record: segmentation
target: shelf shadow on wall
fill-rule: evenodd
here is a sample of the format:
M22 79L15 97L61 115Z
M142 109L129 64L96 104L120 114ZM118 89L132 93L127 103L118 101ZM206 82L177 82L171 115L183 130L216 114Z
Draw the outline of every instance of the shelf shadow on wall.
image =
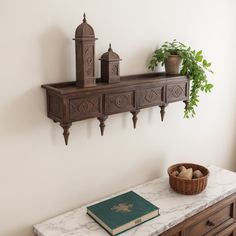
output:
M74 64L72 61L72 57L70 53L70 48L72 48L72 44L74 46L72 39L68 38L64 32L58 27L55 26L50 28L47 32L43 33L39 41L39 45L41 53L41 69L42 73L41 76L42 80L42 84L62 82L73 80L75 80L75 76L72 76L72 69Z
M5 105L4 110L2 117L4 124L3 131L7 134L16 134L21 135L28 131L32 131L33 128L38 127L40 123L43 123L42 112L44 116L46 111L45 106L46 102L43 99L43 92L40 87L35 87L26 91L20 95L17 96Z
M65 35L63 31L57 27L51 27L48 31L42 34L39 38L37 43L41 52L41 61L39 66L41 73L36 75L35 78L40 78L35 82L39 85L27 89L8 102L4 108L4 112L2 116L4 124L3 130L7 133L22 134L38 126L43 123L47 115L46 110L46 98L45 91L41 88L41 84L66 81L69 81L72 73L70 69L71 62L70 57L70 48L73 44L72 39L68 39Z

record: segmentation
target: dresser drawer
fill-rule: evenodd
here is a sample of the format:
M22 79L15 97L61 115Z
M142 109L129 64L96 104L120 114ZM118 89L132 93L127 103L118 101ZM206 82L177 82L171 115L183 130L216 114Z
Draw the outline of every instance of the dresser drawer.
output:
M97 96L86 97L74 98L69 100L69 117L70 121L75 121L82 120L88 118L97 117L102 114L102 96L100 95L95 95Z
M179 233L171 234L171 236L181 236L181 232L177 232Z
M143 108L156 105L162 105L164 102L164 86L156 86L158 87L147 88L141 89L140 92L140 99L139 104L140 108Z
M105 97L105 113L108 114L113 114L123 112L130 111L135 109L135 95L134 91L129 91L120 93L106 94Z
M236 223L233 224L220 232L214 235L221 236L235 236L236 234Z
M186 82L180 82L182 83L167 85L167 89L166 96L167 103L172 102L179 101L187 99L188 95L188 83Z
M188 227L185 231L186 235L197 236L201 236L206 234L210 231L216 228L222 224L228 221L233 219L233 203L229 205L222 208L208 216L203 219L195 224Z

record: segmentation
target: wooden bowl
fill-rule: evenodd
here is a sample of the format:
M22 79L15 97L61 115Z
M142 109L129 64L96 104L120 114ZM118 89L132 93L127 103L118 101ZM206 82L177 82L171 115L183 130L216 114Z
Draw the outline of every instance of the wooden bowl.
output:
M169 181L170 186L173 190L179 193L187 195L192 195L197 194L201 192L206 188L209 174L209 170L206 168L200 165L189 163L181 163L170 166L168 169ZM205 176L196 179L192 179L190 180L177 177L171 174L174 171L178 170L180 166L184 166L187 168L192 168L194 172L196 170L200 170L203 174Z

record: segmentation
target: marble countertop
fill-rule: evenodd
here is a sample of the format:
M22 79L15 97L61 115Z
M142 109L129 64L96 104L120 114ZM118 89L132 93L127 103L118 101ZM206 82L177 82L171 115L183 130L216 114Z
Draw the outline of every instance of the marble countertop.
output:
M236 192L236 173L210 165L208 168L210 172L207 188L200 194L191 196L187 196L176 193L169 187L168 176L164 176L162 177L127 190L127 191L132 190L134 191L160 208L160 216L142 224L121 234L123 236L155 236L160 234L188 218L230 195ZM41 236L106 236L110 235L86 214L86 206L83 207L78 208L34 226L34 231L36 235Z

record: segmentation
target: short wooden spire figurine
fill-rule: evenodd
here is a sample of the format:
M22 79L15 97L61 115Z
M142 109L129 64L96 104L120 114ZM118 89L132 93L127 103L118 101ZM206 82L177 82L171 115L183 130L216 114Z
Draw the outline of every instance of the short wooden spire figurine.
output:
M111 84L114 83L119 83L120 81L120 70L119 63L121 60L118 54L112 51L111 44L110 43L108 51L101 56L101 81L107 83Z
M86 15L84 13L83 23L78 26L75 33L75 37L76 55L76 86L81 87L91 87L96 86L96 81L94 69L95 67L95 40L96 40L94 31L92 27L88 24L86 19Z

